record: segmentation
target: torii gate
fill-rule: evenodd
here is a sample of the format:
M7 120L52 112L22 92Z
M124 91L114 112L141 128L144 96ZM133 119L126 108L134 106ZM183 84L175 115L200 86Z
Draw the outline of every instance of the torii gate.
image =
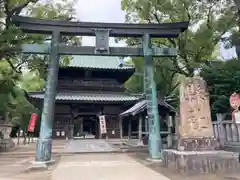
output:
M56 90L56 86L58 77L59 59L59 55L79 55L120 56L124 57L133 56L144 56L144 76L145 82L144 84L147 103L147 110L150 130L149 135L149 150L150 158L155 159L161 159L161 145L160 128L156 92L156 85L154 80L153 67L153 57L157 57L176 56L177 52L176 48L152 48L151 42L151 38L177 38L181 32L185 31L188 27L188 22L153 24L134 24L112 23L75 22L55 20L44 20L18 16L14 16L11 21L20 28L24 33L35 33L52 35L51 45L41 45L39 44L23 45L22 52L26 54L49 54L50 58L43 109L41 119L40 137L37 142L36 159L37 162L46 162L51 160L52 140L52 130L54 118L54 114ZM71 47L60 44L60 39L61 35L82 36L96 36L96 42L95 47L86 46L76 47ZM142 38L143 43L143 47L138 48L122 47L109 47L109 37L135 37Z

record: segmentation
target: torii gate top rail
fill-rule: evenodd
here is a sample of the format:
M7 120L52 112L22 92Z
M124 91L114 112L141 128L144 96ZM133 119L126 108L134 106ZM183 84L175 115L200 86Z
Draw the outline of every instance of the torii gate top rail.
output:
M134 24L112 23L79 22L74 22L58 20L51 20L35 19L27 17L15 16L11 19L13 23L20 27L23 32L30 33L48 34L59 33L60 35L85 36L96 36L96 47L86 46L82 46L78 47L74 46L67 46L60 43L58 46L58 53L61 55L80 55L123 56L142 56L144 55L142 47L109 47L109 37L142 37L147 34L150 38L152 37L165 38L174 38L187 29L189 23L187 22L170 23L154 24ZM22 53L29 54L49 54L51 49L49 44L28 44L22 46ZM176 56L177 52L175 48L161 48L153 47L153 56Z
M12 17L12 22L21 28L24 32L33 33L46 34L50 34L54 31L59 31L63 35L70 35L91 36L95 36L95 29L109 29L109 37L141 37L145 34L149 34L149 36L154 37L164 38L169 37L177 37L180 33L184 31L188 28L189 22L166 23L156 24L135 24L113 23L107 23L85 22L74 22L59 20L50 20L36 19L27 17L17 16Z

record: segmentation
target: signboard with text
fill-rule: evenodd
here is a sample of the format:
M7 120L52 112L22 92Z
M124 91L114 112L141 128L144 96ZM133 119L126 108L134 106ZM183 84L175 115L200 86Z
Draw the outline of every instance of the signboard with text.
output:
M105 116L103 115L101 116L99 116L99 118L100 130L101 134L106 134L107 132L106 127L106 123Z

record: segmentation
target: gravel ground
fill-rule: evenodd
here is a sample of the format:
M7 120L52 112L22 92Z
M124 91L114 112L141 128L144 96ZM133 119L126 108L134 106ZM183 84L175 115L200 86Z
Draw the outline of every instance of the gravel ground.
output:
M26 171L27 168L31 165L31 161L35 160L32 158L34 157L22 156L18 157L14 156L15 157L7 156L0 156L0 180L25 180L50 180L51 178L51 174L54 169L57 165L60 159L60 156L54 156L53 159L56 160L56 163L48 168L47 170L37 171Z
M57 165L59 161L62 158L58 155L53 155L53 159L57 162L46 170L42 171L30 171L26 172L26 169L30 166L32 161L34 160L35 154L35 149L36 145L35 143L31 143L25 145L21 144L15 148L11 151L5 152L1 152L0 155L0 180L24 180L50 180L51 178L51 174L53 170ZM61 151L65 146L65 141L53 141L53 151L58 152L56 151Z
M240 180L240 171L239 174L220 174L222 173L216 174L208 174L193 176L189 176L177 173L178 172L174 172L166 168L162 167L158 164L156 164L150 163L146 161L147 157L147 153L145 152L139 152L135 153L129 153L129 157L130 156L137 160L146 166L154 170L155 171L160 173L172 180Z

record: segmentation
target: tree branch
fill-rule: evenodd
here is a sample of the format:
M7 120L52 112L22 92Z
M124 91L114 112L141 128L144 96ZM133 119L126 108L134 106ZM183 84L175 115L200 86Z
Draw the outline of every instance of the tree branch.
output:
M6 60L7 62L13 70L17 73L23 73L15 67L11 61L7 58Z
M30 0L26 1L26 2L22 4L12 8L12 9L9 13L9 14L12 18L13 15L19 15L22 10L31 3L36 3L40 0Z

